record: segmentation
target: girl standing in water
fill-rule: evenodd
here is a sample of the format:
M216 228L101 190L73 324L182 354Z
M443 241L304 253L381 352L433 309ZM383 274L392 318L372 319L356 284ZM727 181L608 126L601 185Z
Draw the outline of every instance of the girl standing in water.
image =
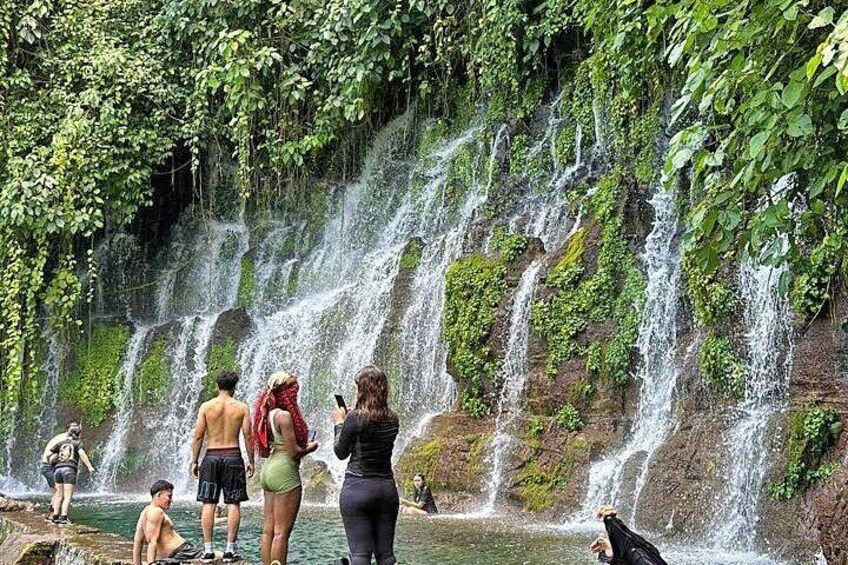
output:
M257 400L254 412L254 435L260 456L268 458L261 471L260 480L264 493L264 517L260 553L264 565L277 561L283 564L287 562L289 538L301 505L302 491L299 469L300 458L316 450L319 445L315 442L308 442L308 430L297 401L299 385L295 376L284 372L277 372L270 377L265 390Z

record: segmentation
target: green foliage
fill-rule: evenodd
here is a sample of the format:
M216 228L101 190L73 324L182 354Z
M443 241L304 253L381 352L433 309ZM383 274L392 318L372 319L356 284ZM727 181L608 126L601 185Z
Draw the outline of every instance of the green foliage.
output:
M430 158L435 149L444 141L448 133L448 129L447 120L439 119L429 122L419 137L418 146L418 158L423 161Z
M463 199L466 195L474 186L477 179L477 155L473 145L469 144L459 149L451 162L444 190L446 202L453 208L459 207Z
M701 374L714 390L740 399L744 392L746 367L745 363L738 358L734 352L729 339L725 336L710 331L701 345L699 353L699 364Z
M217 389L215 379L220 371L225 370L237 372L241 372L241 368L238 360L238 349L235 343L231 337L227 337L223 341L211 345L207 357L207 372L204 379L204 392L207 397L215 396Z
M255 272L255 268L253 260L246 256L241 258L240 271L240 276L237 294L237 303L241 306L246 307L252 305L256 296L257 286Z
M694 312L696 320L704 327L719 327L734 310L737 304L737 299L733 289L721 279L716 271L708 273L695 262L691 253L684 253L682 261L682 269L687 285L687 291L694 304Z
M820 465L822 459L826 453L838 440L844 426L835 411L831 409L816 408L792 413L789 419L789 439L787 449L787 467L783 478L776 482L770 483L768 487L769 494L774 498L781 500L788 500L815 482L829 478L839 465L836 461Z
M129 327L117 323L114 325L96 325L87 339L76 344L74 348L74 368L60 383L60 393L62 398L80 412L83 423L93 426L98 426L109 417L113 408L113 403L121 385L120 374L121 359L125 351L129 336Z
M833 295L831 284L832 277L839 271L845 254L845 241L846 233L845 229L839 229L836 233L827 235L812 251L809 255L798 262L798 269L802 272L796 277L792 290L792 296L794 311L807 318L814 317Z
M507 228L500 226L494 230L491 240L491 245L493 249L499 252L503 260L507 262L511 262L518 258L528 245L529 239L523 235L509 232Z
M165 336L159 336L153 341L134 375L133 390L134 401L139 404L154 404L164 401L166 388L169 380L169 367L165 351L167 343Z
M576 338L591 324L611 319L616 323L616 333L602 351L599 373L623 385L629 376L627 370L638 330L639 314L644 293L644 278L622 232L622 219L618 203L622 195L622 171L617 169L599 181L593 204L596 221L601 225L597 248L595 269L590 277L581 279L585 268L580 261L585 252L588 230L582 229L574 233L561 258L545 280L545 286L554 291L549 298L538 301L533 307L532 316L533 326L545 340L548 346L548 360L546 370L551 376L556 373L561 364L584 351Z
M451 265L446 274L446 282L444 316L444 336L449 348L450 362L462 384L462 390L460 399L463 409L472 417L479 418L489 414L490 406L483 397L483 382L494 380L499 364L486 344L495 318L494 312L505 292L505 268L499 260L478 254L462 258Z
M570 403L566 403L558 409L554 417L557 424L561 427L571 432L577 432L583 428L584 424L576 407L575 407Z
M760 257L761 250L767 264L802 261L805 247L844 226L848 195L843 190L848 174L845 110L848 70L840 56L848 51L848 12L836 13L833 6L820 8L825 3L800 1L741 2L731 5L683 0L650 6L648 34L664 33L669 44L668 63L684 80L681 94L673 109L673 120L685 115L688 126L673 138L664 173L667 180L691 164L693 171L693 196L697 203L688 219L687 248L697 266L708 274L716 269L726 253L746 249L749 256ZM778 192L772 189L777 180L791 174L796 176ZM780 243L779 234L803 234L802 238L790 238L788 247ZM792 202L804 202L807 210L795 214L789 210Z
M603 359L603 348L601 342L591 342L586 350L586 359L585 368L586 372L590 377L599 376L601 372Z
M417 269L420 264L422 259L423 245L420 239L415 238L409 241L404 250L400 260L400 268L404 270L412 270Z

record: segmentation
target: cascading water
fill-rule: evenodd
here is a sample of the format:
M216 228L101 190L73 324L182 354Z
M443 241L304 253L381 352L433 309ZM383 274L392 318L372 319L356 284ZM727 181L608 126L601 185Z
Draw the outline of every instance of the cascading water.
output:
M640 492L645 483L651 458L672 431L675 425L674 404L678 368L675 358L677 342L677 306L679 287L680 251L677 235L678 220L675 190L666 190L660 185L650 202L655 212L653 228L647 239L644 258L647 266L647 289L637 342L641 360L638 376L641 383L638 408L629 435L622 449L593 464L590 470L587 492L578 520L587 521L599 504L612 504L627 510L634 516ZM625 471L638 456L640 458L635 486L632 492L622 493Z
M725 436L725 447L729 464L726 474L726 489L710 533L710 539L717 547L743 549L748 549L754 545L757 533L759 500L770 461L767 435L773 416L785 406L792 358L792 317L788 298L779 291L779 280L786 269L785 265L775 267L761 264L758 260L748 258L743 263L739 277L739 286L744 308L745 337L747 352L747 366L744 397L737 408L736 420ZM774 191L782 191L792 179L790 175L775 183Z
M408 117L402 117L386 128L369 153L359 180L346 187L337 205L329 212L320 242L299 261L299 268L280 275L297 278L293 296L282 308L267 308L268 302L258 302L251 311L258 328L240 350L240 361L249 384L248 396L253 399L270 373L285 368L303 376L301 400L310 423L318 428L321 447L315 456L325 462L338 479L345 465L332 455L330 414L333 391L350 397L354 372L372 361L383 328L392 311L391 296L406 243L417 236L426 243L408 291L396 339L403 349L395 354L395 383L402 426L396 452L419 430L421 421L448 408L454 395L452 381L446 370L446 353L440 337L444 279L448 266L463 252L470 225L486 196L486 184L476 181L455 209L446 200L446 184L451 165L458 152L476 141L480 128L475 125L437 148L417 167L402 156L402 142L406 135ZM268 296L259 280L258 296ZM394 192L386 197L386 184ZM403 195L395 202L392 196Z
M129 342L121 364L120 373L122 380L122 386L116 406L116 418L112 429L104 447L100 460L97 481L97 489L103 491L114 487L117 474L126 451L126 437L132 423L133 409L133 378L141 357L146 340L150 332L151 326L137 326Z
M494 513L504 476L504 464L516 445L515 428L517 419L521 412L520 407L521 398L529 371L527 350L530 327L530 313L533 302L534 292L540 269L544 264L544 259L536 259L523 273L516 291L513 301L508 342L502 369L503 384L499 401L494 434L488 461L490 470L486 486L485 500L481 513L485 515Z
M190 459L192 438L198 404L201 398L206 367L206 358L213 330L220 313L236 304L242 258L248 249L248 233L246 225L211 222L194 240L188 249L178 249L179 253L189 264L174 275L167 274L156 291L159 298L157 317L161 322L164 312L193 312L179 317L179 328L175 344L169 352L169 381L166 391L170 408L158 422L147 424L156 431L152 443L154 447L153 459L163 469L168 469L167 475L178 493L188 493L190 480L185 465Z

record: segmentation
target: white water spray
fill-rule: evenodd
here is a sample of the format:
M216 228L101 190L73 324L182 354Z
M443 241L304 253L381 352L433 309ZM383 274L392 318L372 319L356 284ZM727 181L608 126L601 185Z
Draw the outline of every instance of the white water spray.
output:
M529 370L527 352L530 327L530 313L539 272L544 263L543 259L537 259L523 272L513 300L508 343L502 370L503 384L499 401L494 434L488 461L490 470L486 486L485 500L481 513L488 516L494 513L497 500L502 488L504 476L504 465L515 448L517 441L515 436L517 419L521 414L521 400Z
M621 449L592 465L589 475L589 484L578 521L590 520L597 505L610 504L630 511L634 517L640 493L646 481L651 458L673 430L675 424L674 405L678 367L675 358L677 346L677 305L679 288L680 249L677 241L678 219L675 190L667 191L660 185L650 202L656 212L653 228L646 241L645 260L647 267L647 281L646 296L637 342L641 360L638 377L641 383L638 407L629 436ZM632 461L638 461L635 488L630 492L623 492L625 470L632 467Z

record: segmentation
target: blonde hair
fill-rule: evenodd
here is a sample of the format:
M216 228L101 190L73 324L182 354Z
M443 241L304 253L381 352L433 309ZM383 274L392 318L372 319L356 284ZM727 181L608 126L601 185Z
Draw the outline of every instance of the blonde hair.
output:
M296 380L296 376L294 374L283 371L279 371L272 374L267 381L267 389L271 391L280 389L288 386Z

